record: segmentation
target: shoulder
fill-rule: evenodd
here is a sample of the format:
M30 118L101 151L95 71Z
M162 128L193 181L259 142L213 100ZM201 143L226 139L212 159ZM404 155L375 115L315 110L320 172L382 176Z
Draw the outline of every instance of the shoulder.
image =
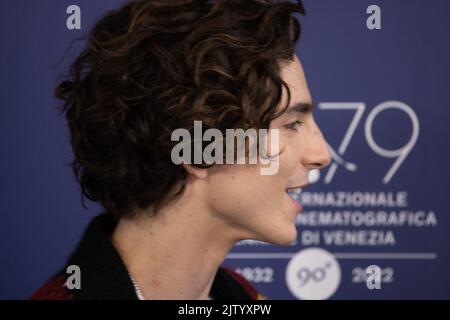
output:
M66 282L67 280L65 275L58 275L47 282L30 297L30 300L73 300L73 295L70 290L66 286Z
M227 267L223 267L223 271L233 279L247 294L249 296L254 300L265 300L268 298L256 290L256 288L244 277L240 274L235 271L231 268Z

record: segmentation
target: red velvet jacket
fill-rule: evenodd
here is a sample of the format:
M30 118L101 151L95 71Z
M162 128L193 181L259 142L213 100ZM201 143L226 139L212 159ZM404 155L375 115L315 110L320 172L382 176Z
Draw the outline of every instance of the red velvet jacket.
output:
M78 246L68 261L66 266L42 287L32 295L31 299L58 300L68 300L72 299L81 300L134 300L138 299L133 283L123 262L111 242L109 236L116 225L109 214L102 214L92 220ZM228 299L249 300L265 299L265 297L256 291L254 287L243 277L231 269L220 267L216 275L210 293L211 297L216 300ZM68 276L66 269L68 265L76 265L80 267L81 273L81 289L68 289L66 283Z

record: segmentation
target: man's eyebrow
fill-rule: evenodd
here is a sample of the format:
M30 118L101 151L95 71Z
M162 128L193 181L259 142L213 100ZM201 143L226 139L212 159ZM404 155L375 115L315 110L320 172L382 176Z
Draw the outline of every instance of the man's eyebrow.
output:
M284 113L286 114L301 113L305 113L303 114L310 113L314 110L314 104L311 102L299 102L290 106L286 109Z

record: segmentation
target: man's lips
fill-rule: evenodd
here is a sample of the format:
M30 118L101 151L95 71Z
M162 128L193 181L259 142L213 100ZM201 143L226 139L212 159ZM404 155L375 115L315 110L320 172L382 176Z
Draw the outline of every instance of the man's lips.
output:
M302 212L303 211L303 207L299 200L299 196L301 193L303 188L309 184L303 184L303 185L292 187L287 187L285 191L292 200L298 206L299 210L299 212Z
M295 190L299 189L302 189L309 185L309 183L307 183L302 185L291 187L289 187L284 190L288 191L286 192Z

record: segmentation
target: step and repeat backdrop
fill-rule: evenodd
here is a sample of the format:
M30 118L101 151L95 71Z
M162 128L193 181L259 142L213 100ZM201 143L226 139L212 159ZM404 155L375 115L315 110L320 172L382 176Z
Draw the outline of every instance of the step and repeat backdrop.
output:
M316 105L315 117L329 145L334 160L326 169L310 172L310 185L298 195L305 211L297 217L298 238L292 245L283 247L250 240L238 242L224 262L251 281L259 290L271 299L450 299L450 150L450 36L450 2L446 0L371 1L361 0L304 0L307 16L300 18L304 31L295 49L303 64L310 89ZM61 266L77 242L86 224L101 208L89 202L87 210L82 207L78 188L70 169L71 154L65 120L54 108L57 104L52 95L56 83L83 44L71 41L84 35L103 13L122 4L122 0L38 0L0 1L1 66L0 79L0 299L25 299Z

